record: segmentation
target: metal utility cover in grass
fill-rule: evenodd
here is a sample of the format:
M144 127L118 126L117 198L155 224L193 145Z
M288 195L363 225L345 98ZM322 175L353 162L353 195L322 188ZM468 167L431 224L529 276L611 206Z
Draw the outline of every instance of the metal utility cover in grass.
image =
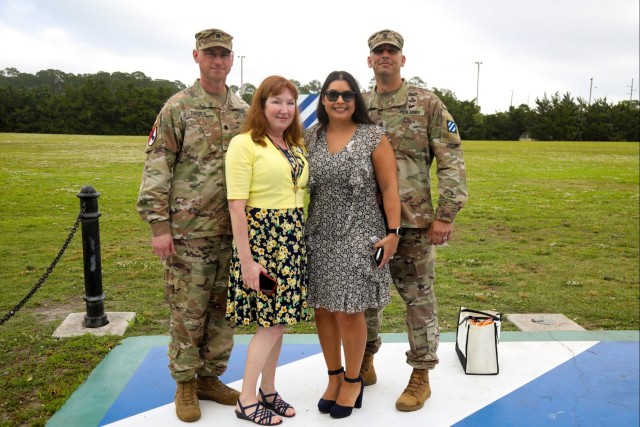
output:
M515 325L520 331L584 331L585 329L562 314L556 313L527 313L525 314L507 314L506 319Z

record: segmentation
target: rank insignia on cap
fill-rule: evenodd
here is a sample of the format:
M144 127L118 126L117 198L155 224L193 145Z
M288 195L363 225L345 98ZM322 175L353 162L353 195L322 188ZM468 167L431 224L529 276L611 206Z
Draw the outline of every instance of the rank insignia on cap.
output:
M447 127L449 132L452 133L457 133L457 127L455 123L456 122L451 121L447 121Z
M199 32L195 34L196 44L196 49L202 50L211 48L216 47L222 47L232 52L232 41L233 37L225 32L221 30L217 29L207 29Z
M156 139L157 135L157 129L155 126L150 133L148 143L149 146L152 146L154 143Z

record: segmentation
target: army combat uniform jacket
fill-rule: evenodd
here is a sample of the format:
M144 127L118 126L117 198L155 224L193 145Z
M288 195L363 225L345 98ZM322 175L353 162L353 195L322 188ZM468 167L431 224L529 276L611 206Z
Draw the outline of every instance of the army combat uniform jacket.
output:
M439 98L425 89L410 86L404 81L402 85L392 97L384 101L373 91L364 94L369 113L374 122L385 127L387 135L394 149L398 166L398 183L401 202L401 227L406 228L428 228L434 219L451 222L467 200L466 176L460 136L453 118ZM439 197L435 213L432 202L430 168L436 158Z
M229 90L226 101L222 106L202 88L201 83L197 80L192 86L177 93L167 101L157 117L150 135L146 151L147 155L137 205L138 212L143 220L150 223L153 236L171 233L174 239L197 238L231 233L225 183L224 158L231 138L238 134L248 108L246 103Z

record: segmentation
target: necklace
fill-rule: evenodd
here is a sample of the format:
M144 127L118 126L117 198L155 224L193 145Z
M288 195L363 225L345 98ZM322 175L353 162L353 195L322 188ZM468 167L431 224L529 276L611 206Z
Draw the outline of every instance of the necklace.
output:
M291 176L293 184L293 190L295 194L298 190L297 182L302 173L304 166L302 162L291 150L289 145L285 140L286 149L282 147L275 143L273 139L267 134L266 136L277 149L282 152L289 163L291 168Z

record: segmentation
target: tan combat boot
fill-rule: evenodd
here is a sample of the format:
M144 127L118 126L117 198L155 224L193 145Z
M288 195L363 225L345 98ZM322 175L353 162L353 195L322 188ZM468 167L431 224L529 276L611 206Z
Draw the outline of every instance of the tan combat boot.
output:
M360 371L360 375L365 386L374 385L377 381L377 376L373 365L373 361L374 355L365 353L362 363Z
M235 405L240 395L240 392L227 386L218 379L218 377L204 377L198 376L196 384L197 394L198 398L205 400L211 400L224 405Z
M182 382L177 382L177 387L175 397L175 404L177 417L182 421L189 422L197 421L201 416L199 402L196 393L196 379L191 379L193 380Z
M414 368L410 378L409 383L396 403L396 408L401 411L413 411L421 409L424 405L425 401L430 397L431 393L428 374L428 369L416 369Z

